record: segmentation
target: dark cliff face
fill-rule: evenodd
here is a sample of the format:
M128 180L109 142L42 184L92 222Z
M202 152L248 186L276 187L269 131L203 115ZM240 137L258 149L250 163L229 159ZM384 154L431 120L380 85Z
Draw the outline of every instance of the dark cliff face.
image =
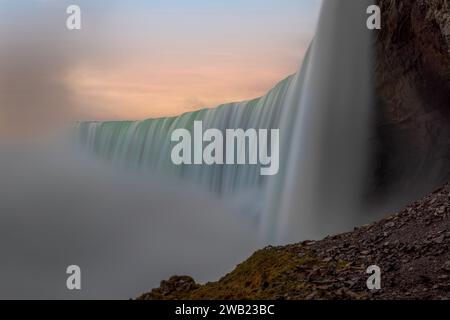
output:
M375 71L376 80L378 121L376 130L377 152L375 167L375 183L377 196L388 192L393 188L404 190L413 186L424 186L420 192L446 181L450 178L450 0L379 0L382 13L382 30L379 31L376 44L377 52Z

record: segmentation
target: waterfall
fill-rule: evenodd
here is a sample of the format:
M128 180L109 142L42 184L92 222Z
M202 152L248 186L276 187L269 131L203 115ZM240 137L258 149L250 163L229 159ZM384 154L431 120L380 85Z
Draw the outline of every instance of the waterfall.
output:
M280 128L293 128L287 133L293 137L284 151L284 172L271 182L267 191L272 196L266 205L261 229L264 236L274 242L298 241L300 239L313 239L343 231L356 225L360 215L369 157L371 151L368 145L371 129L373 95L372 54L372 32L366 26L366 10L374 1L339 0L324 2L315 38L310 49L308 62L304 64L299 89L299 97L294 103L297 110L294 121L288 114Z
M370 115L372 99L371 68L371 32L366 27L366 9L375 0L332 0L324 2L316 35L299 72L281 82L265 96L251 101L232 103L168 118L117 122L86 122L78 124L78 135L82 144L92 152L113 164L141 170L152 170L169 177L178 177L225 197L245 197L255 205L261 232L266 242L278 242L313 238L353 226L364 181L365 169L370 151L366 146L370 131ZM173 130L181 128L191 130L195 121L202 121L204 129L280 129L280 172L274 177L260 176L260 165L173 165L170 156L173 144L170 137Z
M227 129L268 129L279 128L281 117L289 92L293 91L293 75L281 82L265 96L249 101L225 104L215 108L201 110L184 114L178 117L174 117L158 119L150 119L142 121L104 122L86 122L78 124L78 133L81 143L101 158L106 159L116 165L134 168L140 170L153 170L168 176L177 177L194 182L208 190L220 195L235 194L244 190L260 190L268 178L260 175L260 165L217 165L211 166L201 165L174 165L171 160L171 151L175 143L171 142L171 133L176 129L184 128L192 132L194 121L202 121L204 130L215 128L223 132Z

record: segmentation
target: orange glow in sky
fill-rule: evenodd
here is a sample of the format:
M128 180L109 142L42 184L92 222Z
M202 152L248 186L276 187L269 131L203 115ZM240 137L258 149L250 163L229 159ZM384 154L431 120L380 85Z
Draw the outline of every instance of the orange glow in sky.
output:
M68 80L75 93L78 105L89 106L85 111L87 117L96 118L98 114L103 114L112 119L140 119L176 115L201 108L216 106L223 103L246 100L262 96L278 82L296 71L304 54L305 47L278 55L259 55L225 56L211 54L205 57L187 56L183 57L183 61L178 60L157 62L153 61L143 65L130 63L122 65L116 65L107 71L93 68L82 68L73 70ZM280 62L278 56L283 56L284 61Z
M312 40L321 0L236 0L218 1L196 0L142 0L128 1L122 0L76 1L81 8L82 30L68 31L65 26L66 8L71 0L47 1L26 1L0 0L0 36L6 44L0 55L0 98L5 102L0 111L0 115L11 123L31 119L46 119L50 122L88 120L133 120L176 115L201 108L212 107L225 103L252 99L263 95L281 80L298 71L307 47Z

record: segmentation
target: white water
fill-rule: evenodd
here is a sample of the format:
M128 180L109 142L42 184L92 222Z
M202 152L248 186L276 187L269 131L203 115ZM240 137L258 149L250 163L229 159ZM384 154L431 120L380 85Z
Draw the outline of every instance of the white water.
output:
M373 95L372 58L372 32L366 28L366 8L375 1L366 0L362 1L343 0L339 1L326 1L322 9L317 32L309 53L309 58L302 71L293 101L293 108L297 110L292 121L290 109L280 126L292 128L293 144L289 140L284 154L286 158L284 174L270 184L268 192L272 196L266 207L262 228L264 237L277 242L295 241L301 239L313 239L343 231L356 225L360 208L367 175L366 171L371 150L368 146L371 127Z

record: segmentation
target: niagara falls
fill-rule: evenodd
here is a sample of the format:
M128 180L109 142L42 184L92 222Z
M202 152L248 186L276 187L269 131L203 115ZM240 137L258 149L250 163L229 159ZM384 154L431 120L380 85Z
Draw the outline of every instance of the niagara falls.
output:
M306 294L309 284L283 286L290 294L275 291L285 279L302 279L290 275L310 267L309 280L324 263L334 263L332 274L352 270L367 278L366 270L387 270L369 249L369 242L413 252L398 242L412 237L391 237L403 214L388 218L393 212L414 212L427 206L406 207L449 181L448 70L448 36L436 36L447 31L450 19L441 0L431 0L426 18L417 10L390 0L276 0L215 3L198 0L187 3L104 1L31 2L26 7L9 0L0 3L0 36L7 44L0 54L0 244L0 299L133 299L139 297L153 299L251 299L330 298L317 288ZM356 280L345 280L345 285L354 286L333 294L351 299L360 297L366 288L354 289ZM373 260L365 265L352 264L348 251L355 247ZM348 244L333 244L332 239L350 234L371 239ZM389 220L376 237L370 223ZM405 27L413 13L423 27ZM79 273L78 286L66 285L74 276L66 269ZM438 205L434 217L448 213L447 204ZM232 289L239 277L244 277L243 289ZM444 191L435 191L438 199L426 203L441 203ZM429 43L419 37L428 33ZM436 237L442 244L448 236Z

